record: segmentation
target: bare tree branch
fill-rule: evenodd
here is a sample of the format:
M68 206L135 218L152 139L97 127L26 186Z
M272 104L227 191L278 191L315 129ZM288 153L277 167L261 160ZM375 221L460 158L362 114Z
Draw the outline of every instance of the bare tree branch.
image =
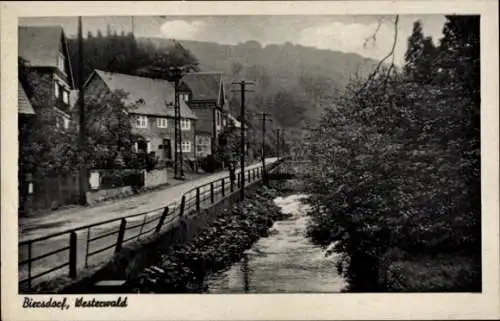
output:
M359 93L363 91L367 87L370 82L376 75L379 71L381 66L388 58L392 56L392 63L389 69L389 72L393 69L394 65L394 53L397 42L398 33L398 29L399 15L396 15L396 17L394 23L394 38L392 47L389 53L381 60L379 62L374 70L370 75L366 81L363 86L358 92Z
M363 48L367 48L366 47L369 41L372 41L374 44L376 41L376 37L381 27L384 22L384 19L382 18L381 17L378 21L378 23L376 29L372 35L370 37L366 38L363 44Z

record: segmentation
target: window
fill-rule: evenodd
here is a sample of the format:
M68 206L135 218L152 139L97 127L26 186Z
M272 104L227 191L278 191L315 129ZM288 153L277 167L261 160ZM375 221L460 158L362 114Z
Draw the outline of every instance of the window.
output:
M63 72L65 72L65 59L63 54L59 53L57 61L57 65L59 69Z
M69 128L70 123L70 119L65 117L64 118L64 128L67 129Z
M190 130L190 126L191 124L189 119L181 119L180 126L181 124L181 130Z
M168 126L168 119L166 118L157 118L156 121L157 127L160 128L167 128Z
M147 128L147 117L145 116L138 116L136 119L136 127L139 128Z
M69 104L69 95L68 91L64 90L62 91L63 95L63 101L65 104Z
M182 146L181 146L183 154L184 153L192 152L191 151L191 141L182 141Z
M60 87L58 83L59 82L55 82L54 90L54 94L56 98L59 98L60 96Z
M210 154L210 146L211 138L206 136L197 136L196 139L196 151L199 157L200 156L204 156Z

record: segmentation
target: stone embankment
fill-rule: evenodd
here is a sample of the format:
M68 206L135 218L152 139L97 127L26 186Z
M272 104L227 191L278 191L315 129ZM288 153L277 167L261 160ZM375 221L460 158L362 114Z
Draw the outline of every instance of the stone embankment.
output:
M243 202L232 205L219 211L214 219L187 243L174 245L168 248L163 249L164 253L158 258L157 262L153 262L136 275L130 277L127 283L127 287L130 292L141 293L193 293L205 291L204 281L209 274L228 267L242 259L245 250L249 249L259 238L267 235L269 229L275 221L285 219L287 215L281 213L280 208L273 203L273 199L279 194L276 190L265 187L249 194Z

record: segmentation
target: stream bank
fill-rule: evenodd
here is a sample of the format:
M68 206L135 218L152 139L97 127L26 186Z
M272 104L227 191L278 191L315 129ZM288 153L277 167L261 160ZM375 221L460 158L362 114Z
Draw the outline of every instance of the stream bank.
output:
M206 292L207 288L205 281L208 275L224 269L241 260L244 255L244 251L248 249L261 237L267 237L269 229L275 221L282 220L290 216L281 212L279 207L272 202L281 193L275 189L263 187L258 190L247 194L247 198L242 202L234 204L219 211L214 220L188 242L184 244L174 245L164 249L158 259L136 275L129 277L127 284L128 292L139 293L199 293Z

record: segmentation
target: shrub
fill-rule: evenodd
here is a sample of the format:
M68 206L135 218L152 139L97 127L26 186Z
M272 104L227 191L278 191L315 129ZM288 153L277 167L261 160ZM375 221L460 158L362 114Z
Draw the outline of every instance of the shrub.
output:
M204 171L208 173L213 173L217 170L221 168L221 165L213 155L207 155L206 157L202 158L199 162L200 168Z
M101 189L108 189L126 186L131 186L135 190L142 188L144 185L144 176L142 171L138 170L122 169L117 170L106 170L101 172L101 183L100 185Z

